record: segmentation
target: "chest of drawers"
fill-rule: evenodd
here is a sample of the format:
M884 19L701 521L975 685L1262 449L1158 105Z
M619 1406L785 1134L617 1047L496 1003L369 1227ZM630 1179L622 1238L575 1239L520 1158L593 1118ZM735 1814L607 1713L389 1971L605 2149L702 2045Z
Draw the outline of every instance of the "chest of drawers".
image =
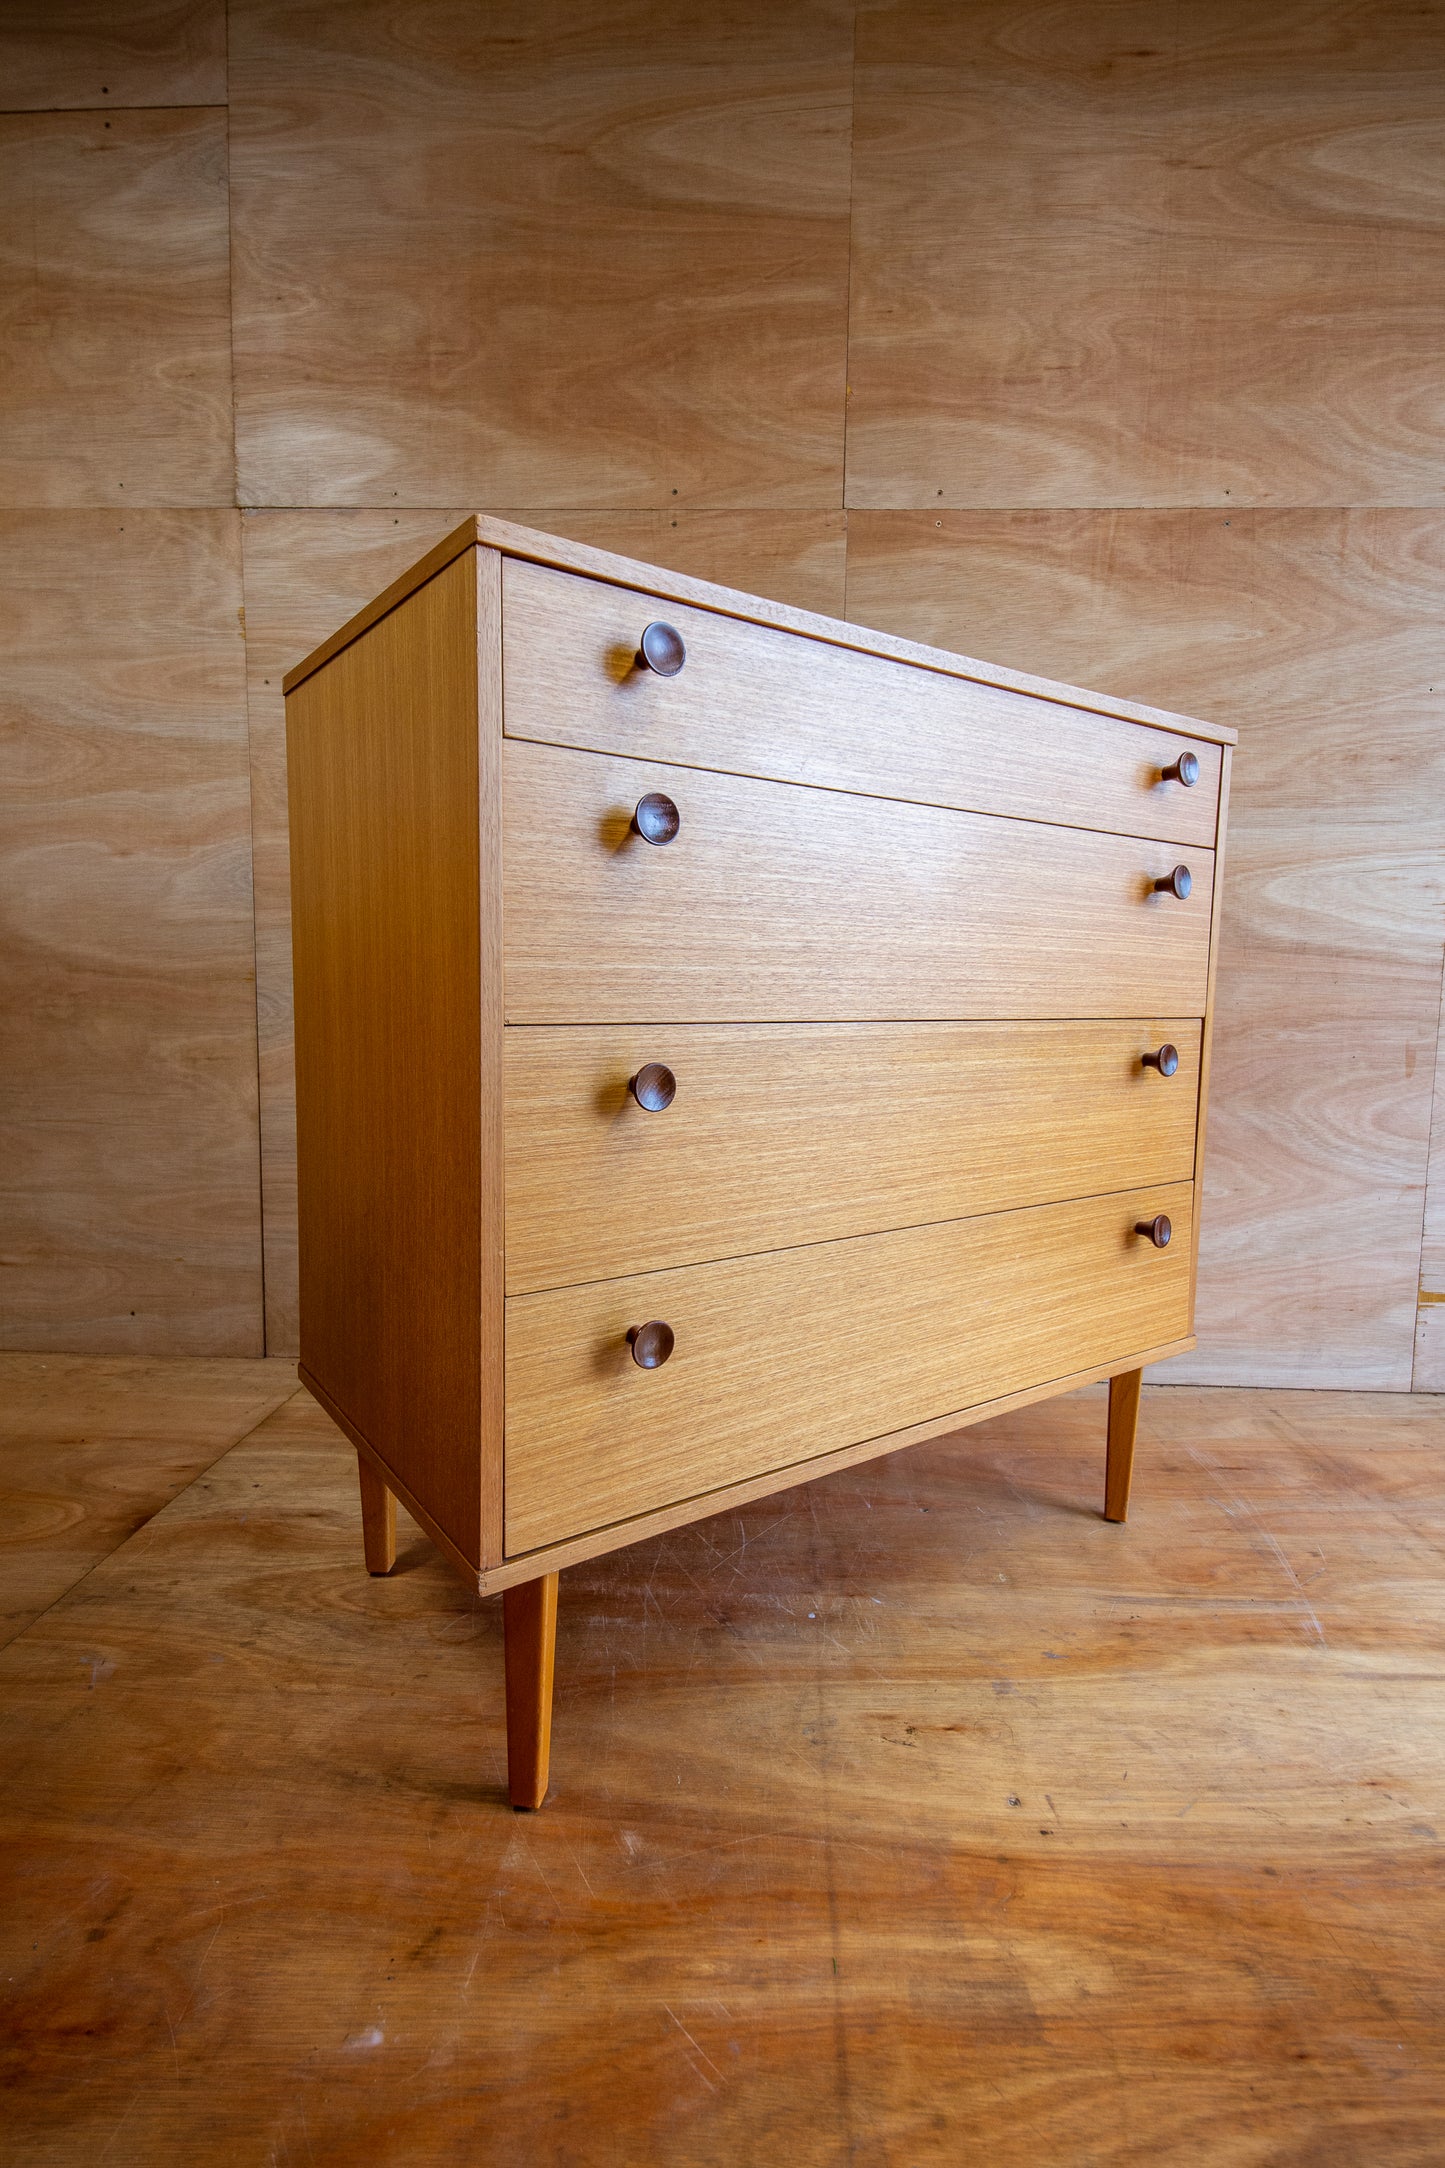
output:
M367 1565L390 1569L397 1496L474 1587L504 1592L512 1802L540 1805L547 1783L556 1574L570 1562L1082 1383L1111 1379L1104 1512L1125 1518L1142 1365L1191 1347L1196 1216L1231 732L900 642L480 517L460 529L286 678L293 891L303 1378L358 1448Z

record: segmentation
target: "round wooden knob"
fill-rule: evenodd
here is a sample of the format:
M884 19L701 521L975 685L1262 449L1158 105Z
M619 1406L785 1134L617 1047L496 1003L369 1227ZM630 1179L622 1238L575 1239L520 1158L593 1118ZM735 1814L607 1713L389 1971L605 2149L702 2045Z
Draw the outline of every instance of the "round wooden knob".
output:
M633 828L647 843L659 846L666 845L675 839L680 829L680 813L674 801L664 793L648 793L637 803L633 819Z
M663 1111L671 1104L676 1092L676 1079L674 1073L664 1064L651 1062L644 1065L629 1081L629 1090L640 1107L647 1111Z
M668 1360L674 1350L675 1338L672 1328L664 1321L654 1320L628 1329L627 1338L634 1362L644 1369L657 1369Z
M1189 868L1184 865L1177 865L1170 874L1155 880L1152 885L1154 892L1169 894L1182 901L1188 898L1192 889L1192 878Z
M1166 1042L1155 1052L1145 1052L1141 1057L1141 1066L1156 1069L1164 1078L1172 1077L1176 1074L1179 1064L1178 1052L1175 1046Z
M683 638L673 626L661 621L648 624L642 634L636 658L637 665L664 677L673 677L681 671L687 658Z
M1198 758L1192 751L1181 752L1174 764L1162 770L1161 780L1165 782L1176 781L1186 788L1192 788L1197 784L1200 772Z
M1145 1237L1157 1248L1161 1249L1169 1245L1172 1234L1172 1225L1167 1215L1159 1214L1151 1220L1142 1221L1135 1223L1134 1232Z

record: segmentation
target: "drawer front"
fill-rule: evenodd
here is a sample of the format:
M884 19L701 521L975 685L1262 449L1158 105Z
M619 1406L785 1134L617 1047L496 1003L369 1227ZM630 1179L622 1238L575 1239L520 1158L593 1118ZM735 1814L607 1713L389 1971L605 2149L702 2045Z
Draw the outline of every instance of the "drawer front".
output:
M1118 1022L509 1028L504 1042L506 1291L516 1293L1189 1178L1193 1174L1200 1039L1199 1021L1179 1018ZM646 1064L663 1064L676 1080L670 1104L647 1112L628 1086ZM1172 1043L1178 1070L1168 1078L1140 1060Z
M1172 1341L1189 1331L1191 1187L1182 1184L893 1232L508 1299L506 1307L506 1549L513 1556L766 1472L804 1465L814 1457ZM630 1357L627 1329L657 1319L672 1326L676 1347L662 1367L644 1371ZM1173 1241L1161 1250L1132 1230L1161 1212L1173 1220Z
M1213 854L1189 850L1193 889L1186 902L1151 891L1180 855L1167 844L514 742L504 746L504 935L506 1020L517 1023L860 1020L1203 1015L1207 974ZM649 793L670 796L682 814L675 841L649 845L631 827L635 805Z
M504 718L507 735L586 749L1213 847L1221 756L1213 743L686 606L510 558L504 566ZM635 665L643 626L660 618L682 633L687 657L677 676L663 677ZM1190 789L1163 774L1186 749L1199 761L1198 783Z

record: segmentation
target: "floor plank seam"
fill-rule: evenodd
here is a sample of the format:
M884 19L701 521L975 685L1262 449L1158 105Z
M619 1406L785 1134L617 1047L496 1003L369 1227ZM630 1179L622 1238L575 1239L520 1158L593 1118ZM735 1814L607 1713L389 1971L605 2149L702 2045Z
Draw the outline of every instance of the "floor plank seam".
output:
M231 1440L208 1462L151 1511L110 1549L98 1558L12 1634L0 1641L0 1652L13 1647L63 1603L69 1600L99 1568L114 1559L164 1512L218 1466L230 1453L245 1443L273 1417L305 1394L305 1388L298 1384L294 1391L278 1402L237 1437Z

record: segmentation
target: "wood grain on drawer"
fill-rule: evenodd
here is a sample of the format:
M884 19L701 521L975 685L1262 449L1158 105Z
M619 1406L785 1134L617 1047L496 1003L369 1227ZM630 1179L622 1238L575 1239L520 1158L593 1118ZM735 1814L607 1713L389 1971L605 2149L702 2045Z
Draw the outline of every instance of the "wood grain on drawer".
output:
M1192 1177L1200 1037L1197 1019L1093 1022L511 1027L504 1035L507 1292L521 1292ZM667 1064L677 1079L676 1097L663 1112L644 1112L627 1083L649 1061ZM1171 1042L1178 1049L1178 1073L1166 1079L1140 1059Z
M846 648L509 558L504 571L504 720L508 735L594 750L1026 818L1213 846L1221 749L1209 741ZM650 619L664 620L683 634L687 660L678 675L665 679L634 664L640 634ZM1161 777L1186 748L1197 757L1200 778L1192 789Z
M902 1230L507 1299L505 1521L509 1556L732 1483L1166 1342L1188 1332L1191 1188L1182 1184ZM630 1359L628 1327L665 1319L677 1339L665 1366L645 1372ZM1173 1241L1162 1251L1131 1230L1162 1211L1174 1221Z
M1194 889L1186 903L1150 891L1181 857L1174 845L514 742L503 746L506 1020L517 1023L853 1020L1203 1015L1208 963L1212 853L1188 849ZM648 793L668 793L681 810L681 833L667 846L648 845L629 828L636 802Z

